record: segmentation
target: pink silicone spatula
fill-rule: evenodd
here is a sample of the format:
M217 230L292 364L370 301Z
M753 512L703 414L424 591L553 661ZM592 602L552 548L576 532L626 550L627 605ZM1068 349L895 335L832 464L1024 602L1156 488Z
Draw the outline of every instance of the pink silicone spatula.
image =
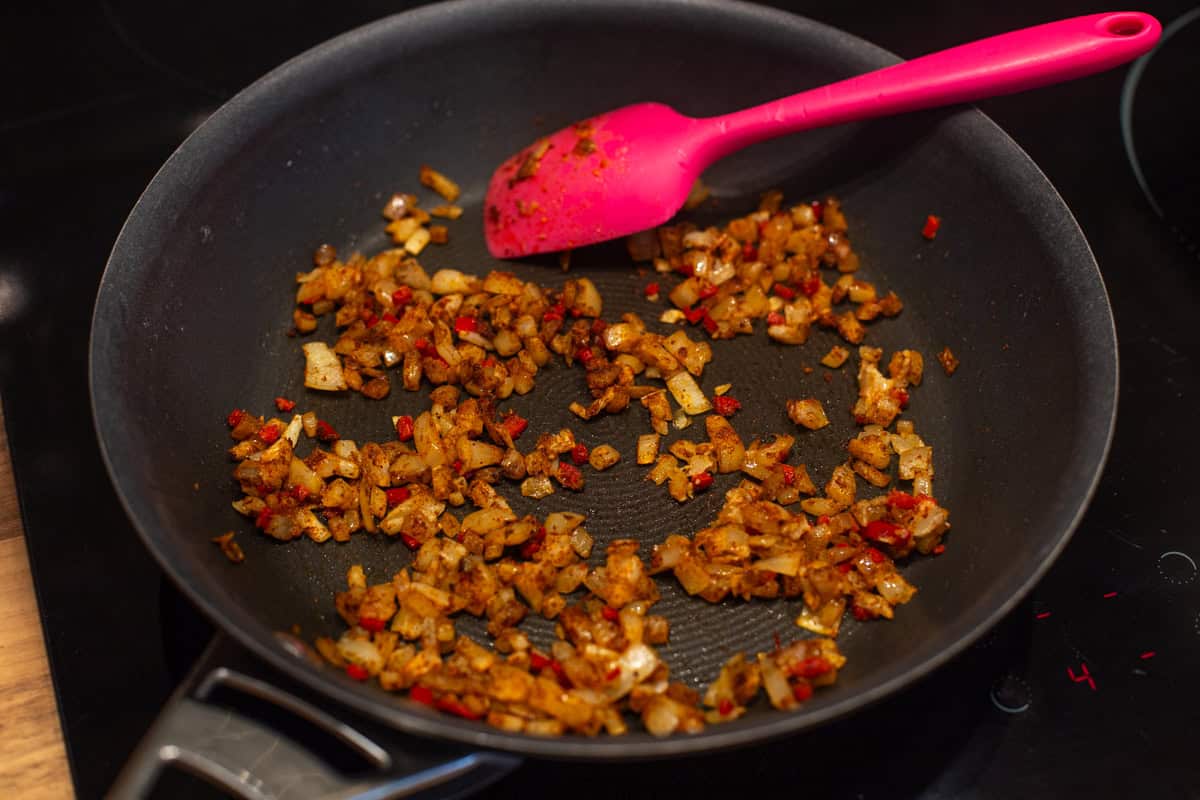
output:
M713 162L750 144L803 130L1002 95L1069 80L1115 67L1151 50L1162 30L1157 19L1144 13L1118 12L1076 17L976 41L728 115L698 119L685 116L660 103L641 103L601 114L545 137L506 160L490 179L484 207L485 233L489 249L495 257L507 258L570 249L657 226L672 217L684 203L695 180Z

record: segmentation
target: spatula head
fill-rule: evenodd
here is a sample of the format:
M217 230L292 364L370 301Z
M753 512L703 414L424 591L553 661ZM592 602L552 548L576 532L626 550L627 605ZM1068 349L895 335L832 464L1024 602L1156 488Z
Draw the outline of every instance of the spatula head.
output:
M566 250L634 233L665 222L682 206L702 167L693 159L690 138L696 122L663 105L648 103L629 106L584 120L537 141L507 159L491 177L485 201L484 223L487 246L494 257L509 258Z

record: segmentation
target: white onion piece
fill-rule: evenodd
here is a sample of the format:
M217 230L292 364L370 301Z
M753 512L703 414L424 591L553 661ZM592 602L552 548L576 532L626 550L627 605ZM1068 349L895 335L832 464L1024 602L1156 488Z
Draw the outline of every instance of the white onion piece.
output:
M491 351L495 348L493 342L475 331L460 331L458 334L460 339L475 345L485 350Z
M479 279L468 275L458 270L448 269L443 269L436 272L433 276L429 287L434 294L444 295L451 294L464 294L472 292Z
M704 413L711 410L712 406L690 373L686 371L681 371L667 378L666 383L669 390L677 402L687 414L694 415Z
M751 565L753 569L771 571L782 575L795 576L799 571L801 560L801 552L792 552L759 560Z
M348 388L343 374L341 362L337 354L323 342L309 342L302 347L306 359L305 374L305 387L322 391L343 391Z
M295 414L284 432L283 436L291 443L293 447L297 444L303 428L302 423L302 417Z
M369 640L353 638L347 634L342 636L337 643L337 651L345 660L363 667L373 674L382 669L384 663L381 655L373 643Z
M764 688L772 705L776 708L782 710L788 710L797 704L791 688L782 672L774 662L772 658L760 652L758 658Z
M664 737L673 733L679 725L680 720L668 698L661 698L667 702L657 702L660 698L656 698L651 701L652 705L646 711L643 720L648 732L657 737Z
M547 516L544 521L544 526L548 534L561 535L569 534L577 528L585 519L585 515L571 512L556 512Z

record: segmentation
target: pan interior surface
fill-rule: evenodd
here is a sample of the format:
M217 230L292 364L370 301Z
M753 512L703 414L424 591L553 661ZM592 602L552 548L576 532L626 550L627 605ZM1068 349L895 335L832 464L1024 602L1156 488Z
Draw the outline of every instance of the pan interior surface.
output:
M426 250L422 263L483 274L495 265L484 248L480 204L491 170L520 145L590 114L636 101L658 100L694 116L716 114L887 65L894 57L851 36L780 12L728 2L467 2L413 11L344 35L280 67L216 112L166 164L131 214L106 269L93 322L92 389L98 432L111 474L134 524L164 567L202 609L254 651L338 699L408 731L545 756L580 758L652 757L736 745L814 726L872 702L945 662L1016 603L1064 545L1092 491L1107 449L1116 403L1116 340L1101 278L1080 231L1055 191L1025 154L980 112L964 109L816 131L754 147L722 162L705 177L717 200L699 218L713 221L752 210L761 191L777 186L792 203L836 194L844 204L864 278L906 300L902 316L871 325L866 343L890 350L911 346L926 355L926 375L906 415L935 450L936 493L955 523L943 557L917 560L904 570L921 592L888 623L845 623L839 643L850 660L834 689L818 693L801 713L783 714L757 708L740 720L689 738L535 739L509 735L436 714L293 657L272 633L299 625L306 639L341 629L331 601L351 563L364 563L370 580L382 581L410 559L402 543L359 533L347 544L273 543L236 515L224 415L235 406L270 414L272 397L288 395L357 442L390 437L390 415L422 411L429 393L396 390L384 402L306 392L299 341L290 337L293 279L320 243L371 253L387 245L378 209L394 191L413 191L420 164L431 164L462 183L466 214L451 226L449 245ZM641 408L582 424L566 408L587 393L581 374L562 365L540 372L533 393L510 401L538 433L570 426L586 444L612 443L625 459L604 475L589 472L587 490L528 504L511 484L501 488L518 513L582 510L598 543L636 536L645 553L668 534L694 531L715 516L732 475L693 502L679 507L632 462L633 441L647 429ZM716 344L704 389L728 382L747 409L733 420L742 437L797 432L795 456L823 484L853 432L854 359L825 382L817 362L836 340L821 331L799 349L774 346L760 333ZM675 677L701 689L730 655L796 637L797 602L707 604L685 596L668 577L657 610L672 620L671 644L661 649ZM571 271L594 278L604 294L606 319L634 310L654 326L663 306L647 302L622 245L609 243L575 253ZM784 414L784 399L816 395L824 400L834 424L818 433L798 433ZM511 264L520 276L559 286L564 276L550 259ZM248 557L234 568L208 540L232 528ZM949 345L963 364L950 379L932 357ZM923 240L919 228L930 212L945 220L936 241ZM674 435L701 440L702 424Z

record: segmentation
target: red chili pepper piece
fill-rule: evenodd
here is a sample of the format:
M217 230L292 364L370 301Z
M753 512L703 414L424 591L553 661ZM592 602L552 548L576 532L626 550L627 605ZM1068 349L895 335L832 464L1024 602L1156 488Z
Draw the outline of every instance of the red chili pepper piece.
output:
M561 320L564 318L565 308L561 302L551 307L543 314L543 321Z
M619 612L614 608L608 605L602 607L601 611L603 618L609 621L617 621L619 618Z
M871 561L875 563L882 563L887 560L887 556L881 551L876 548L872 547L866 550L866 552Z
M455 331L459 333L474 332L478 330L478 318L471 316L460 316L455 319L454 324Z
M280 438L281 430L278 425L270 424L260 429L257 435L263 442L270 445Z
M838 565L838 571L844 574L849 573L852 568L852 563L848 561L842 563Z
M298 502L304 502L311 494L309 490L305 487L300 485L296 485L289 490L289 494Z
M707 308L701 323L709 334L714 334L717 332L718 326L717 322L708 315Z
M373 632L379 632L383 630L386 624L386 620L374 617L360 617L358 622L359 626L368 631Z
M940 555L944 553L946 548L944 544L940 544L935 546L932 551L933 555Z
M824 203L821 201L813 201L810 205L814 213L817 222L823 222Z
M488 357L480 362L480 366L486 368L494 366L496 364L496 360L492 357Z
M830 520L829 515L820 515L817 521L819 525L825 525L829 524Z
M406 488L401 487L399 488L393 488L386 490L387 507L394 507L404 502L410 498L411 494L410 490Z
M383 321L387 322L391 324L395 324L399 322L399 319L394 315L390 313L385 313L382 317Z
M346 674L351 678L357 681L366 681L369 677L369 673L367 669L356 663L348 663L345 668Z
M753 244L748 242L743 245L742 252L742 258L746 261L753 261L757 259L758 255L758 248Z
M569 463L560 462L558 468L558 479L563 486L574 491L580 491L583 487L583 476L579 469Z
M728 395L724 395L714 398L713 402L715 412L724 417L730 417L742 408L740 401Z
M891 545L903 544L909 537L909 532L901 526L881 520L876 520L871 522L864 528L862 533L863 537L869 540Z
M704 472L693 476L691 479L691 484L696 491L705 491L711 487L713 483L713 477L710 473Z
M419 338L414 343L414 348L422 355L428 357L434 357L439 355L435 346L426 339L424 338Z
M574 354L575 359L586 365L591 361L594 356L593 351L588 347L580 347Z
M228 415L226 421L229 427L235 427L248 415L246 411L234 408Z
M728 716L734 711L734 705L732 701L726 698L719 701L718 708L719 715Z
M876 540L883 536L889 535L896 530L899 526L883 520L873 520L868 523L864 531L864 536L869 539Z
M550 667L555 674L561 679L566 678L565 670L562 664L556 659L550 660Z
M791 672L792 675L808 679L815 678L830 672L833 668L832 663L823 657L819 656L805 658L792 667Z
M572 307L569 311L569 313L572 318L579 318L585 315L582 309L576 307Z
M933 240L936 236L939 230L941 222L941 218L934 215L928 215L921 232L922 236L928 240Z
M274 514L269 507L263 507L255 518L255 524L257 528L266 530Z
M773 291L776 295L785 300L791 300L795 298L796 294L795 290L781 283L775 283L772 288Z
M396 430L399 441L408 441L412 439L414 435L414 420L412 416L406 415L398 417L396 424Z
M531 669L536 670L541 670L549 666L551 662L551 659L535 651L531 651L530 660Z
M463 463L461 459L455 459L451 465L452 470L457 474L462 474L463 470Z
M784 485L791 486L795 484L795 470L792 466L785 464L781 465L783 476Z
M379 319L374 313L370 313L364 320L367 327L370 328L374 327L379 321Z
M644 294L648 297L652 297L659 294L660 290L660 285L656 282L651 282L646 285L644 289Z
M685 263L681 263L676 269L677 272L688 277L694 276L694 268L692 265Z
M685 319L691 324L697 324L707 316L707 310L702 307L697 307L692 309L688 309L684 311Z
M406 546L413 550L419 549L421 545L420 541L408 534L401 534L401 538Z
M480 719L481 715L472 711L460 702L444 697L437 700L434 705L437 709L470 720L476 720Z
M611 681L616 679L620 674L620 667L616 666L611 669L605 676L606 681Z
M894 490L888 493L886 504L892 507L907 510L915 508L919 502L917 497L897 490Z
M891 392L893 397L899 404L902 409L907 407L910 398L906 390L896 389Z
M541 548L547 534L544 527L539 527L528 541L522 546L520 551L523 556L528 559L533 557Z
M715 296L718 292L718 287L714 285L707 285L700 290L699 295L700 299L707 299Z
M426 705L432 705L434 702L434 696L431 689L424 686L416 685L411 688L409 694L410 699Z
M868 621L876 618L877 615L873 612L859 605L853 605L851 611L855 619L859 621Z
M403 286L393 292L391 296L394 305L398 308L405 306L412 302L414 296L411 288L407 286Z
M806 296L811 297L818 293L822 284L819 274L814 271L805 276L801 284L801 289Z
M785 324L785 319L784 315L778 312L772 312L767 315L767 322L768 326L776 326Z
M575 465L580 465L587 463L589 455L588 448L582 444L577 444L571 451L571 458Z
M591 327L591 331L594 336L598 336L602 335L608 326L608 323L601 319L597 318L593 323Z
M336 430L328 423L322 420L318 420L316 430L316 438L321 441L328 442L337 441L340 437Z
M284 397L276 397L274 401L276 408L281 412L289 412L295 409L297 403Z
M525 431L528 426L528 421L519 415L513 414L505 419L502 424L508 432L511 438L516 439Z
M813 691L812 685L806 681L802 680L793 686L793 694L795 699L799 702L804 702L811 698Z

